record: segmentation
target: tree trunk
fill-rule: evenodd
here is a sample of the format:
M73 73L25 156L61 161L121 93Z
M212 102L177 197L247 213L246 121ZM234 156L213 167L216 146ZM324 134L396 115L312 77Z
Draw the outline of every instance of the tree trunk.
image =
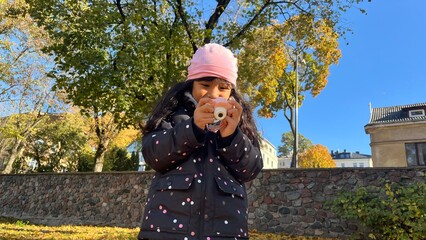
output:
M17 139L12 149L9 159L5 168L2 172L4 174L9 174L12 172L13 168L13 164L17 158L19 158L22 153L24 149L21 143L22 143L22 141L21 139Z
M295 115L295 113L294 115L295 109L293 108L291 108L290 114L291 114L290 118L287 118L290 124L291 131L293 135L293 144L292 159L290 167L292 168L296 168L297 166L297 160L296 158L297 152L295 148L296 148L296 140L297 142L296 133L297 135L296 131Z
M0 171L2 171L4 166L4 158L1 158L0 161Z
M102 172L103 168L104 160L104 156L108 146L110 140L108 139L105 140L104 137L101 136L99 142L96 152L95 157L95 161L94 172Z
M296 168L297 164L296 159L297 151L295 150L296 142L297 141L296 138L295 131L293 130L293 126L292 128L292 132L294 137L293 144L292 159L291 164L291 168Z
M9 150L13 140L10 139L10 138L0 139L0 171L1 173L4 169L5 165L5 161L8 157L10 154L9 155Z

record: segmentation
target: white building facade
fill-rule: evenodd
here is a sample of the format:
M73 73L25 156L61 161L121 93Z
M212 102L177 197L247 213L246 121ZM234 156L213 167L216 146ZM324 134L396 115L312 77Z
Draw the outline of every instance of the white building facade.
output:
M331 151L331 155L336 164L337 169L338 168L351 167L361 167L359 168L368 167L373 167L373 163L371 155L363 154L358 153L360 152L347 152L345 149L343 152L335 151L337 152Z
M261 142L261 152L263 160L263 169L276 169L279 167L277 155L277 151L274 145L267 140L267 139L262 137Z
M291 164L292 158L290 157L279 157L278 160L278 168L291 168Z

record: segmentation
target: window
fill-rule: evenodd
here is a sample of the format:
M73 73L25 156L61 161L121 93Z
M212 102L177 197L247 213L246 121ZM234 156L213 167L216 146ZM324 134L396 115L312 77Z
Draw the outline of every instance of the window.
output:
M412 117L425 116L425 110L423 109L419 109L415 110L410 110L409 113L409 117Z
M345 167L345 163L341 163L341 167Z
M407 143L405 144L407 165L410 166L425 166L426 158L426 142L421 142L423 143Z
M353 163L353 167L357 167L357 163Z
M364 167L364 163L359 163L359 167L363 167L362 168Z

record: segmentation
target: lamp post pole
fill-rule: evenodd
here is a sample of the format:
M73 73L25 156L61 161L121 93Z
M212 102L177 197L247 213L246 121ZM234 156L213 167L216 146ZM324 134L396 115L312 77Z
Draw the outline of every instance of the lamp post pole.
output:
M296 77L295 96L295 117L294 115L295 123L295 142L294 146L295 156L295 166L293 167L297 168L298 164L298 147L299 143L298 130L298 92L299 78L298 74L299 54L297 54L296 57L296 67L295 65L296 73Z
M298 155L297 155L299 148L299 133L298 120L299 116L298 111L299 99L298 101L299 91L299 58L302 53L301 51L300 53L296 54L295 71L296 71L295 76L296 76L295 91L295 95L294 118L294 130L295 134L294 139L294 145L295 159L294 166L291 167L297 168L298 166ZM300 62L305 63L304 59L302 58Z

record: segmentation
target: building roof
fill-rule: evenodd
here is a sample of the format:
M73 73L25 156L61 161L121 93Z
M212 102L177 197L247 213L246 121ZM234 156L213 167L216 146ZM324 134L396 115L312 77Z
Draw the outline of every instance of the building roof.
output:
M426 101L425 103L421 103L405 105L377 108L373 108L371 112L370 118L370 122L366 126L374 125L379 124L383 124L400 123L407 122L426 121L426 115L420 116L410 117L409 114L410 110L421 110L426 111Z
M347 152L346 150L342 152L336 151L331 151L331 155L333 159L337 160L338 159L367 159L371 158L371 155L366 154L362 154L358 152Z
M269 141L269 140L262 136L261 135L261 140L265 143L270 145L271 146L275 149L277 148Z

